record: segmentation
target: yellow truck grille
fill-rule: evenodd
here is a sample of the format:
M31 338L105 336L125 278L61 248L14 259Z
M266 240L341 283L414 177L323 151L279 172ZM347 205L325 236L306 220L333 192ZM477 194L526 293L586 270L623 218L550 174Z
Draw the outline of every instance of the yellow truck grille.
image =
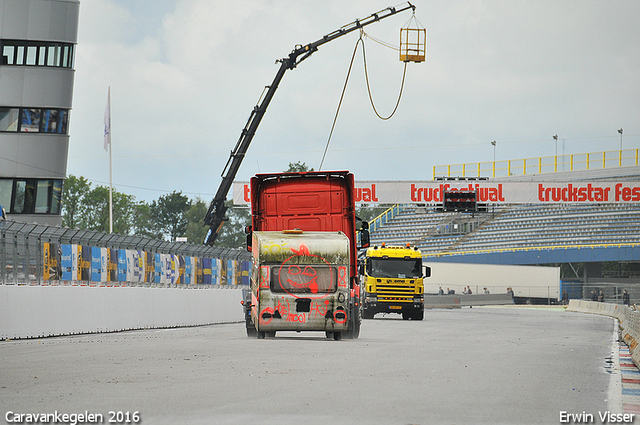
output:
M403 302L412 303L415 292L415 286L411 285L389 284L377 284L376 287L377 298L379 302Z

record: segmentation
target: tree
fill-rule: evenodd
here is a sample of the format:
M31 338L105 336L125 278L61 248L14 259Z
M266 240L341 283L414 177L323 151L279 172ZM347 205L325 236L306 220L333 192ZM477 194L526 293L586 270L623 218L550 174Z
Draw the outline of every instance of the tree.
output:
M293 163L289 162L289 168L284 172L301 172L314 171L314 169L313 168L309 169L309 168L306 164L306 163L298 161L299 162Z
M172 193L160 196L158 201L153 201L150 206L151 218L155 220L154 227L159 233L173 241L177 237L181 237L185 235L188 221L185 215L191 206L191 200L186 196L182 195L181 191L173 191Z
M235 248L244 246L246 242L246 235L244 230L246 226L250 225L251 221L249 208L244 207L234 206L232 200L229 200L224 203L227 208L226 215L228 220L224 222L216 241L216 245L224 247Z
M84 197L91 191L91 183L88 182L86 178L69 175L64 183L62 199L62 225L69 228L79 228L81 217L84 213L85 205Z
M356 208L356 215L358 218L368 222L372 220L377 217L384 212L390 207L388 206L374 205L362 204Z
M133 208L132 227L132 233L138 236L142 236L157 239L162 239L162 234L156 225L155 221L152 217L151 209L150 205L143 201L135 204Z
M84 196L84 214L82 214L81 225L83 229L96 230L105 232L109 232L109 188L105 186L97 186ZM130 234L132 229L132 220L135 209L134 196L121 193L114 189L112 192L112 198L113 212L112 216L113 222L113 232L126 235Z
M203 225L203 219L208 209L208 205L200 198L196 198L195 201L192 201L190 209L186 212L187 226L185 233L185 235L190 243L198 244L203 242L209 228Z
M93 189L86 178L71 175L65 180L62 203L63 227L102 231L109 232L109 188L104 186L97 186ZM121 234L130 234L132 228L131 224L134 212L134 196L121 193L114 189L112 194L113 208L113 232Z

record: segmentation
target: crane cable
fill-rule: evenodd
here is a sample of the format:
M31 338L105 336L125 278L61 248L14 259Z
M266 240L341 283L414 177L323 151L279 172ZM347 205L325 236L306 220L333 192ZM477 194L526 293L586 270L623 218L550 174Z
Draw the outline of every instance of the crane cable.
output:
M401 86L398 98L395 106L393 110L389 116L385 117L381 116L378 112L375 106L371 92L368 74L367 67L365 47L363 41L363 55L365 75L367 85L367 89L372 107L375 113L379 118L383 120L387 120L391 118L395 114L400 103L403 91L405 80L407 65L408 62L404 61L404 66Z
M321 170L325 159L328 148L335 126L344 96L352 68L356 53L357 53L358 45L362 42L364 46L364 43L361 36L358 41L357 41L353 52L348 71L339 102L333 122L329 136L327 141L320 166L318 170Z
M359 44L362 43L364 67L368 93L373 110L380 119L387 120L393 116L397 110L402 96L406 73L406 68L407 62L405 62L404 67L402 81L399 95L395 106L391 114L387 117L382 117L377 111L374 104L371 92L370 87L367 69L365 49L363 37L367 34L360 28L360 37L356 43L352 56L347 74L336 112L325 148L321 162L318 170L321 171L337 120L349 79L352 68Z

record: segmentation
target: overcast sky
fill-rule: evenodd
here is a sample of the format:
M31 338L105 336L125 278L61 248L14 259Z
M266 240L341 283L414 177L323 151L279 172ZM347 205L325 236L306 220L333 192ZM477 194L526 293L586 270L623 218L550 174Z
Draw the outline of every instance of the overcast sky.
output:
M417 20L427 29L427 62L408 64L403 96L395 117L383 122L372 111L366 87L361 49L357 55L323 170L351 170L358 180L432 180L434 165L493 161L494 147L497 161L555 155L554 135L558 135L558 153L573 154L620 149L619 128L623 128L624 149L640 147L640 1L611 1L451 1L415 0ZM111 90L113 182L116 189L148 202L174 190L209 201L218 189L225 164L265 86L271 83L279 66L274 61L287 55L297 44L308 44L346 24L392 5L383 0L242 0L85 0L81 2L68 168L66 173L86 177L96 185L109 185L109 158L103 147L103 119L109 85ZM286 171L289 163L300 161L317 170L320 165L358 35L357 31L326 44L295 69L286 73L249 149L236 180L247 180L255 173ZM403 70L397 51L366 39L367 64L374 102L381 115L391 113L400 89ZM401 27L410 22L410 10L365 27L367 35L397 46Z

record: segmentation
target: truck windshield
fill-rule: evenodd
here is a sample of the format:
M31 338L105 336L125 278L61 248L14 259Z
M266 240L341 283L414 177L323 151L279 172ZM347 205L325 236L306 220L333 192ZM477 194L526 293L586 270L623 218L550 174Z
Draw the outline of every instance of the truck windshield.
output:
M421 259L383 258L369 258L367 262L367 274L372 277L389 278L397 278L401 279L410 278L420 278L422 275L422 263Z
M273 292L298 293L331 293L336 291L336 269L326 265L313 265L295 264L287 265L285 264L281 266L273 266L272 270L271 289Z

